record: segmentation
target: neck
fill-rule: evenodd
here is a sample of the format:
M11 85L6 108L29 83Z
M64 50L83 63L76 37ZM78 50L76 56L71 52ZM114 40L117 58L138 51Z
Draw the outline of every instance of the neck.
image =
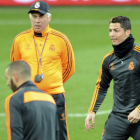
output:
M40 33L34 32L34 35L38 37L42 37L42 33Z
M114 49L114 52L117 57L122 58L123 57L131 51L133 47L134 43L134 39L132 35L130 33L130 36L124 41L120 44L118 45L112 45Z
M17 88L21 86L23 84L28 81L31 81L31 79L25 79L27 80L18 81L20 82L14 84L18 87Z
M44 30L41 32L37 32L33 31L35 36L39 37L43 37L47 35L50 31L49 25L48 25L45 30Z

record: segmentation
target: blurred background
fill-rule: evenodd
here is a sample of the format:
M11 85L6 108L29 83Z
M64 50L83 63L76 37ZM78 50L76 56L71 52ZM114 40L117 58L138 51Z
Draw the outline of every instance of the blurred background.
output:
M106 97L97 114L96 117L95 129L87 132L84 125L86 116L89 108L99 71L103 57L113 49L108 33L109 29L109 21L112 17L120 15L126 16L130 18L132 26L132 34L135 39L135 43L140 44L140 32L139 34L140 26L140 0L45 0L51 6L52 19L50 23L50 27L55 29L65 34L69 39L73 47L74 52L76 61L76 70L73 76L68 80L64 86L66 91L66 98L68 118L68 123L70 136L71 140L100 140L104 126L105 122L107 119L108 115L112 108L113 102L113 82L111 84ZM7 140L7 134L6 129L4 103L7 96L13 92L6 85L5 70L6 66L10 63L10 52L13 41L17 34L30 28L31 28L30 21L28 14L29 9L31 4L37 0L0 0L0 74L1 72L0 79L0 140ZM133 140L130 137L129 140Z

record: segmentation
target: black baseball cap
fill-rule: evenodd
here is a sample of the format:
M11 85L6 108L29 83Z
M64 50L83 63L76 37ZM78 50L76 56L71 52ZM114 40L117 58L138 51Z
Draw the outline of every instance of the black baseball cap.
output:
M36 11L37 12L41 13L42 14L51 13L50 8L50 6L44 1L37 1L31 5L30 10L28 13L28 14Z

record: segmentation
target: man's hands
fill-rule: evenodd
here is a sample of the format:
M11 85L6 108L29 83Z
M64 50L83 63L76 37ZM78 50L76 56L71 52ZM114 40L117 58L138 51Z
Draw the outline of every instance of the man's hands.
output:
M140 111L139 113L138 109L136 109L132 111L128 116L128 120L132 123L137 123L140 119Z
M95 113L93 112L94 113L89 113L86 118L85 121L85 126L88 132L89 131L91 130L89 129L94 129L94 125L93 125L95 122ZM93 124L90 123L90 121L91 119Z

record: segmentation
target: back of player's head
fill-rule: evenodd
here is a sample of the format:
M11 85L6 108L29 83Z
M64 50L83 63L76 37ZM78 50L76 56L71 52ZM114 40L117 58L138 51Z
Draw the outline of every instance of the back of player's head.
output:
M20 78L30 78L31 76L31 69L29 65L24 61L20 60L19 60L17 61L16 61L12 63L7 66L7 74L8 72L11 76L13 73L17 73L18 74Z
M131 23L128 17L124 16L115 16L117 17L113 17L109 22L109 24L112 23L120 23L121 26L125 31L129 29L131 30Z

